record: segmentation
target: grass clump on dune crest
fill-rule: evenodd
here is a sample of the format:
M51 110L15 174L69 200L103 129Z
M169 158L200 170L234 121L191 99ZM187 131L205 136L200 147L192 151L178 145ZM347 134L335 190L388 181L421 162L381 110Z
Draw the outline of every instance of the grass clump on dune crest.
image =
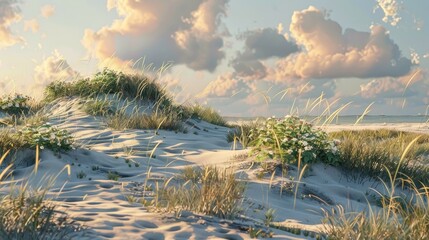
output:
M389 176L387 170L393 172L396 168L404 150L411 141L418 136L420 136L416 143L411 146L405 157L404 162L400 165L399 172L408 176L413 179L416 183L420 182L429 186L429 135L423 135L415 133L395 131L393 130L364 130L362 131L345 131L330 133L331 137L339 139L340 143L338 147L339 151L339 159L341 168L357 176L364 177L368 176L381 178L387 180Z
M193 105L181 107L183 108L184 116L184 118L193 118L197 119L202 120L215 125L228 127L228 125L224 118L214 109L210 107L204 106L197 104L193 104Z
M143 129L164 130L183 131L184 129L182 121L173 115L169 114L166 114L162 111L156 111L155 113L149 114L135 113L131 115L127 115L123 113L119 112L116 113L107 117L106 121L108 126L114 129L120 130L129 129Z
M226 169L222 170L215 167L206 167L202 169L197 168L192 170L184 170L183 174L177 178L181 181L177 186L169 186L171 179L164 184L164 186L158 187L155 191L155 197L151 202L143 202L156 210L175 212L179 214L181 211L186 210L222 218L232 218L240 211L240 203L242 199L245 187L243 183L239 181L235 178L235 174L231 171Z
M45 88L45 100L49 102L62 97L78 96L79 97L96 97L103 94L118 94L124 98L148 101L159 105L160 106L169 106L173 103L164 88L163 88L153 80L141 74L126 74L105 68L103 71L96 74L91 78L82 79L70 82L58 81L53 82Z

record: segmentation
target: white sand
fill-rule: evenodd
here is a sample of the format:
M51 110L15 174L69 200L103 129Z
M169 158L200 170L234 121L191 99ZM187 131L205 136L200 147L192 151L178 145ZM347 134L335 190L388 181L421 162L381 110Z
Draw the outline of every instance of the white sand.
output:
M270 175L260 180L256 176L256 169L238 168L246 164L233 157L245 154L247 150L233 150L231 145L226 142L227 128L219 127L204 122L190 121L200 129L189 127L188 134L160 131L156 136L153 131L136 130L114 131L106 128L101 120L87 115L79 109L77 101L67 104L61 103L51 108L50 122L71 132L82 148L61 154L60 158L47 150L42 151L38 174L30 177L30 183L35 187L46 176L57 175L66 164L73 164L71 176L67 176L65 171L59 174L52 188L52 193L57 203L66 209L69 214L87 227L88 231L77 233L77 239L250 239L249 235L237 227L251 223L240 220L229 221L187 213L180 218L174 218L172 214L149 213L141 204L127 202L126 196L136 194L136 186L147 178L147 171L151 167L151 174L148 180L150 184L172 176L185 166L194 165L213 165L236 168L238 177L247 184L243 215L247 218L263 221L265 212L270 208L275 209L275 222L289 226L320 232L320 222L322 218L322 208L329 209L340 203L347 211L361 211L369 207L366 198L375 193L369 189L374 188L383 192L382 185L373 181L355 182L350 176L346 176L334 168L320 164L312 166L299 186L296 200L293 193L286 191L280 196L279 189L281 182L292 182L288 176L297 177L298 169L291 169L286 178L276 175L272 183L274 188L270 189ZM327 131L386 127L407 131L428 132L428 126L420 124L391 124L384 126L377 125L353 126L340 125L327 127ZM307 239L302 235L296 235L283 231L272 229L275 233L274 239ZM15 179L27 179L34 166L20 166L15 172ZM108 171L116 171L121 177L118 182L106 179ZM149 160L148 156L156 145L155 158ZM78 180L77 173L84 172L87 176ZM129 159L131 164L130 168L124 159ZM324 201L308 196L316 195ZM92 166L99 166L94 172Z

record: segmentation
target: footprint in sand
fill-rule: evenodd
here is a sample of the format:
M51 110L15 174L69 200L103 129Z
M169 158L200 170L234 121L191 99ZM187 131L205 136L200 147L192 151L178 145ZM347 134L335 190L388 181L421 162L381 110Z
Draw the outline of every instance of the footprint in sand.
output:
M180 231L182 228L179 226L173 226L169 228L165 231L173 232Z
M133 225L137 227L146 228L157 228L159 227L155 224L154 223L142 220L138 220L133 223Z
M164 240L165 238L165 236L163 234L154 232L149 232L147 233L142 235L143 239L152 240Z

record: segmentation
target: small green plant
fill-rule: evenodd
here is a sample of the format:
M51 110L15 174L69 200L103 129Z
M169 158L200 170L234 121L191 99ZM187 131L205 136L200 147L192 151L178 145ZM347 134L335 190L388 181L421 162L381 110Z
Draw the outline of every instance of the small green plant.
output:
M120 176L119 176L117 172L110 172L109 170L107 177L109 180L118 181Z
M250 227L249 226L248 231L250 238L271 238L273 237L273 233L271 231L267 231L263 229L255 227Z
M274 221L275 217L275 209L269 208L271 209L269 209L265 212L265 216L264 223L266 226L270 226L270 224Z
M73 139L71 135L66 130L62 130L56 127L50 125L46 123L40 126L27 126L22 129L18 131L18 137L22 138L25 144L33 148L37 146L41 149L47 148L55 152L72 150L73 146Z
M28 104L28 102L30 98L26 96L18 94L14 94L16 95L10 95L1 97L0 100L0 111L2 111L8 114L13 115L19 115L27 113L29 111L30 107Z
M329 164L336 164L338 160L337 153L337 147L334 141L329 140L328 135L321 130L313 128L311 124L294 116L287 116L283 119L268 118L260 128L252 129L250 137L255 139L252 143L253 146L252 153L256 153L258 160L264 161L270 159L280 160L284 164L296 164L299 156L304 164L320 161Z
M78 173L77 172L77 177L78 179L82 179L86 177L87 176L85 172L81 171Z

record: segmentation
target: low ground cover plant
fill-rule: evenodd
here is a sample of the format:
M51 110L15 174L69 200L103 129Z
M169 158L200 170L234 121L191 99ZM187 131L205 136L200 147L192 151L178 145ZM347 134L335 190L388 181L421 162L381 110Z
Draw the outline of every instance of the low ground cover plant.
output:
M20 94L16 94L14 95L6 95L2 97L0 97L0 111L2 111L10 115L19 115L24 114L28 112L30 108L29 103L30 98L26 96Z
M273 159L281 161L284 164L296 164L299 158L305 164L312 163L319 161L329 164L337 164L338 158L337 142L329 139L328 135L324 131L315 128L309 123L295 116L287 116L283 119L269 118L259 127L250 130L251 133L250 138L255 139L250 143L253 147L252 152L257 155L257 159L263 161L267 159Z
M33 148L37 146L41 149L45 149L46 148L56 152L63 151L67 151L73 149L73 137L66 130L60 129L56 127L46 123L39 126L26 126L17 132L17 137L23 140L24 145Z

